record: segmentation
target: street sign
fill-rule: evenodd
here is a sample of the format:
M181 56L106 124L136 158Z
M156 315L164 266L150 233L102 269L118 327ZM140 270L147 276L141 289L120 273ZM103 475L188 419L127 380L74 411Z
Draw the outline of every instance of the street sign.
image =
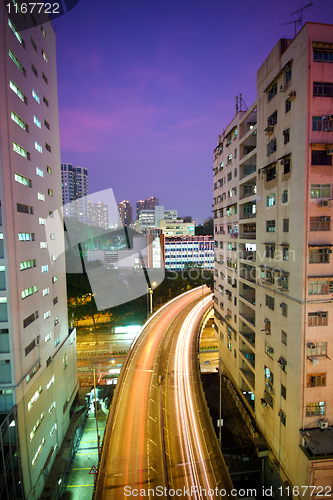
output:
M89 474L98 474L98 471L95 466L92 466L91 471L90 469Z

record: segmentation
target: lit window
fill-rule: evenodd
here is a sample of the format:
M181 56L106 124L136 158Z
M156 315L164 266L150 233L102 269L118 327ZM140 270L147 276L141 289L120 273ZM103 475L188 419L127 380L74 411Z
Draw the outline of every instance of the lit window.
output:
M54 374L48 383L46 387L48 389L50 388L53 383L54 383L55 379Z
M27 103L27 99L23 93L15 83L11 80L10 81L9 86L15 93L23 102Z
M40 244L40 248L42 249L46 249L47 247L47 242L41 241Z
M311 198L330 198L331 196L331 185L329 184L311 184Z
M276 203L276 197L275 193L273 194L271 194L267 196L267 207L274 206Z
M52 175L52 170L48 165L47 167L47 173L51 175Z
M30 411L33 405L38 399L42 391L42 386L39 386L39 389L34 393L32 397L28 403L28 412Z
M53 195L53 190L52 189L48 189L48 195L52 197Z
M19 174L15 173L15 175L14 177L16 182L17 182L23 185L31 187L31 180L26 178L27 177L22 176Z
M11 111L11 119L20 126L23 130L28 131L28 126L15 112Z
M11 49L9 47L9 53L8 51L9 56L15 64L19 70L23 73L24 77L26 75L26 71L24 67L23 67L21 63Z
M24 42L19 32L14 24L10 18L8 16L8 24L13 33L19 42L24 46L25 46Z
M35 124L38 128L41 128L41 122L34 114L33 120Z
M34 89L32 89L32 95L34 99L35 99L37 103L40 103L40 99L38 95Z
M42 193L38 192L37 196L38 198L38 200L43 201L45 201L45 195Z
M48 319L50 316L50 310L48 310L48 311L44 313L44 320Z
M42 291L43 296L45 296L49 294L49 288L43 289L43 293Z
M51 414L54 409L56 405L56 404L54 401L50 406L48 410L49 414Z
M41 177L43 177L43 170L38 167L36 167L36 174Z
M325 415L325 411L326 403L324 402L318 402L316 403L310 403L306 404L306 416L316 416Z
M48 265L45 265L41 266L41 272L44 273L48 272Z
M39 445L35 454L33 458L31 463L32 465L33 468L35 464L39 455L40 455L42 449L45 443L45 439L43 436L43 438L40 445Z
M42 48L41 51L43 58L45 61L46 63L47 61L47 57L45 52Z
M25 158L28 158L28 154L26 150L19 145L17 143L13 142L13 150L17 153Z
M36 140L35 142L35 148L38 152L42 153L42 147Z
M47 343L51 338L51 332L46 335L44 341L45 339L45 343Z
M36 261L34 258L33 260L29 260L20 262L20 270L23 270L31 268L36 267Z

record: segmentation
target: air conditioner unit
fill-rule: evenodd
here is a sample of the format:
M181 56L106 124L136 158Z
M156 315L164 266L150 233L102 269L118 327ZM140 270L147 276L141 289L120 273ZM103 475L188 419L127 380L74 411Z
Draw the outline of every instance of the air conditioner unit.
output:
M281 356L278 360L277 362L282 366L283 366L287 365L287 361Z
M329 200L321 200L320 202L320 206L323 207L328 207L329 205Z
M269 353L274 353L274 348L270 347L267 349Z
M321 429L326 429L328 426L328 422L324 420L317 420L318 427Z
M266 127L265 131L266 135L269 135L273 133L274 129L274 127L273 126L269 126L267 127Z
M279 410L278 415L280 418L281 418L285 417L285 413L281 410Z
M289 163L291 161L288 159L282 159L280 162L281 165L285 165Z
M307 347L312 350L315 350L316 349L316 345L313 343L309 342L308 344L307 342Z
M293 92L290 92L288 96L289 100L293 100L296 96L296 91L291 91Z

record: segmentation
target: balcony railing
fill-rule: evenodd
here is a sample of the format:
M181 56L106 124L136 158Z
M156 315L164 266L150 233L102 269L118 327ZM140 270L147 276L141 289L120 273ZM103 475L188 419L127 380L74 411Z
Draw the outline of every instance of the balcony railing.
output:
M241 219L247 219L256 218L256 213L250 213L252 214L245 213L241 214L240 220Z
M256 259L256 251L240 251L239 254L239 258L241 259L255 261Z
M253 315L251 315L244 313L245 314L239 313L241 317L245 319L247 321L252 325L255 326L255 314Z

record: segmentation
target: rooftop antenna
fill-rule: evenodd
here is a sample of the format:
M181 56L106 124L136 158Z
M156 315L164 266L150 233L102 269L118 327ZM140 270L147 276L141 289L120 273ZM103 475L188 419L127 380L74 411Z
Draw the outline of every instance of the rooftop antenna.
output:
M285 23L282 23L282 25L291 24L295 23L295 38L296 36L296 27L298 22L301 26L302 29L303 25L303 19L302 14L303 16L303 11L307 8L312 6L313 5L313 1L311 0L312 1L308 4L292 13L291 14L291 15L298 14L298 18L297 20Z

